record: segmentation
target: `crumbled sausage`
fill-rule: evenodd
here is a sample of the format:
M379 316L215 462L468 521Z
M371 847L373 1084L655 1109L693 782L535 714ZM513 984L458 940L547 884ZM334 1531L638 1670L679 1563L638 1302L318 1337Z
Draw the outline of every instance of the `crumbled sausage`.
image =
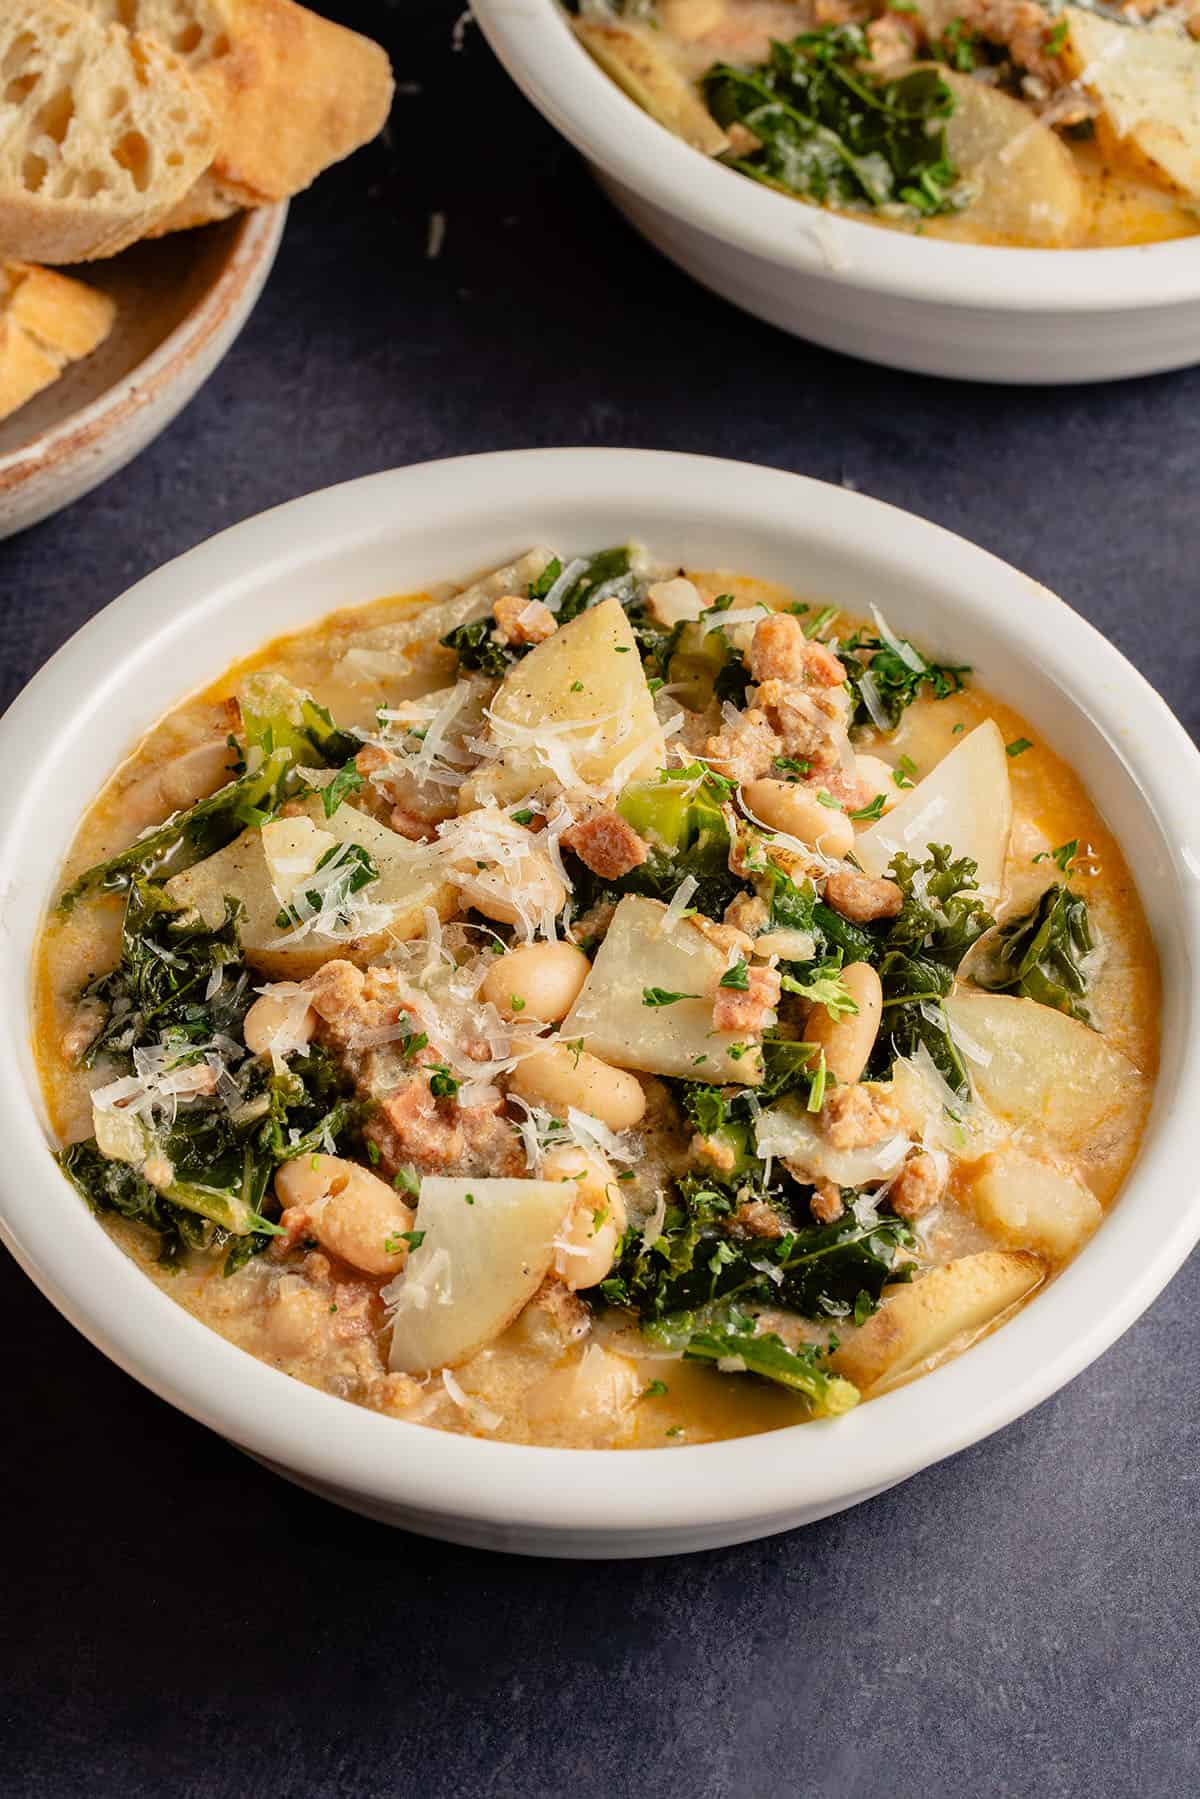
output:
M733 120L725 128L731 152L740 157L748 157L761 148L762 140L752 131L739 121Z
M903 892L898 884L886 878L871 877L850 869L830 873L826 881L824 893L825 903L842 916L854 922L867 922L897 916L903 904Z
M388 752L378 745L367 743L355 755L355 766L359 774L365 777L369 777L387 768L391 761Z
M815 1188L810 1203L810 1211L817 1224L827 1225L832 1224L842 1217L845 1211L845 1205L838 1187L832 1181L823 1181Z
M502 644L532 645L542 642L557 630L557 618L542 602L513 595L505 595L496 600L493 609L496 625L495 635Z
M781 986L779 972L769 968L753 968L747 971L748 987L744 990L717 986L713 1010L714 1029L719 1032L759 1033L767 1026L780 997Z
M696 1132L691 1138L690 1147L691 1155L695 1160L705 1163L720 1174L731 1174L737 1165L737 1154L732 1144L721 1138Z
M1038 0L962 0L956 8L958 18L967 32L976 32L988 41L1006 46L1018 66L1053 88L1063 85L1068 77L1061 55L1048 53L1047 44L1054 31L1054 19Z
M561 843L578 857L592 871L604 879L617 879L645 862L649 855L649 846L619 813L611 809L593 813L562 833Z
M735 1210L730 1221L735 1230L742 1235L767 1239L780 1239L788 1233L790 1227L787 1222L774 1207L764 1200L743 1200Z
M751 707L737 715L736 720L727 721L720 732L705 739L703 758L719 774L732 781L744 783L757 779L770 769L776 756L782 753L782 743L764 712L759 707Z
M756 696L757 708L763 713L777 740L777 754L808 762L814 770L834 767L839 763L846 738L846 697L843 689L830 687L807 688L791 682L768 680L761 683Z
M392 1176L401 1166L414 1165L423 1171L452 1168L463 1161L466 1145L463 1129L451 1108L440 1109L426 1078L416 1072L406 1077L380 1102L378 1114L365 1125L364 1135L378 1147L383 1172Z
M934 1207L942 1197L946 1184L945 1175L938 1161L929 1152L921 1152L905 1163L890 1187L888 1197L892 1210L904 1220L913 1221Z
M412 842L433 842L437 835L436 823L430 820L422 819L398 805L391 808L389 815L389 824L391 829Z
M839 659L825 646L808 640L796 615L786 613L774 613L759 622L755 629L749 656L750 671L756 683L779 682L796 685L838 686L846 680L846 671Z
M768 922L770 910L765 900L756 895L740 894L726 907L723 922L753 939L764 930Z
M847 811L852 812L869 805L878 790L876 784L855 774L850 774L839 767L823 773L816 784L818 788L825 791Z
M857 1082L850 1085L836 1087L827 1095L820 1114L821 1130L836 1150L851 1150L870 1146L884 1140L898 1130L899 1116L891 1096L876 1084Z
M342 1034L344 1027L352 1028L361 1009L365 976L359 968L345 960L335 959L326 963L306 981L305 986L310 996L310 1004L322 1020Z
M521 1320L527 1334L550 1339L561 1349L585 1337L590 1330L591 1314L587 1304L576 1295L556 1273L550 1273L529 1301Z
M719 923L698 912L688 921L703 937L726 955L732 957L747 957L753 952L753 941L745 932L727 922Z
M906 67L914 58L919 30L917 21L888 12L882 17L871 21L865 29L870 56L866 59L870 75L892 74Z

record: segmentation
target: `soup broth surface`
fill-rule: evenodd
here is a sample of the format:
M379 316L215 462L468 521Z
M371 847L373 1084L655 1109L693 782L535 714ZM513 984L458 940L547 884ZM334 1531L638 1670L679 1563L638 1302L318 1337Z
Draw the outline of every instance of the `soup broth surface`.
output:
M901 619L839 614L812 595L726 571L661 565L639 547L575 556L528 553L481 581L359 605L270 644L177 708L136 746L84 817L38 950L34 1031L49 1117L65 1164L106 1232L164 1294L250 1354L298 1380L403 1420L517 1443L622 1448L709 1442L839 1413L958 1354L1037 1296L1102 1223L1134 1159L1156 1076L1158 967L1134 880L1096 804L1055 750L969 670L972 645L911 646Z

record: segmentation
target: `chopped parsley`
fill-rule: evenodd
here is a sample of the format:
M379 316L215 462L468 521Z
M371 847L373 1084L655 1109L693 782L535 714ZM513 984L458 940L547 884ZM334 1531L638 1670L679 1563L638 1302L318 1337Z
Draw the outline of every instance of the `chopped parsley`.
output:
M849 812L847 816L854 821L879 820L883 815L887 797L882 793L877 793L869 803L860 808Z
M643 988L642 1003L648 1007L665 1007L686 999L698 999L700 995L693 993L677 992L658 987L653 986Z

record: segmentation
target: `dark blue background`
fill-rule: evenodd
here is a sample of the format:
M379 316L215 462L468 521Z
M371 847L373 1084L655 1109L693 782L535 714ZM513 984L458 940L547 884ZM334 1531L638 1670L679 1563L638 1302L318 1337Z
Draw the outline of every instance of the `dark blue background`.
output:
M860 1509L781 1540L670 1562L599 1565L522 1562L426 1543L341 1514L284 1485L141 1390L85 1345L9 1263L0 1267L0 1443L4 1444L0 1790L6 1795L286 1796L699 1795L706 1799L930 1799L931 1795L1172 1796L1198 1790L1196 1501L1200 1437L1195 1375L1200 1262L1183 1271L1145 1319L1067 1391L999 1436ZM0 696L5 702L75 627L149 569L226 525L307 490L406 461L493 448L579 443L680 449L747 458L851 484L948 525L1029 571L1092 619L1144 670L1194 732L1197 728L1200 372L1065 392L971 388L889 373L808 348L727 308L660 261L609 211L575 158L520 99L471 27L451 50L457 0L343 0L324 9L386 41L403 83L388 136L297 201L276 271L249 328L204 392L135 467L54 520L0 547ZM447 215L445 254L425 260L428 213Z

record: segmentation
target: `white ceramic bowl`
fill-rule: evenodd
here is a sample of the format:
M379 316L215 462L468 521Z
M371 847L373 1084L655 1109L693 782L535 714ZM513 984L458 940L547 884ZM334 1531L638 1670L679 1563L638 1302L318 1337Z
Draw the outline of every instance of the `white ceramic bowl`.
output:
M232 529L150 576L84 627L29 685L0 724L0 764L23 771L7 788L0 851L6 881L0 1037L0 1224L6 1244L54 1304L110 1357L160 1395L295 1480L371 1516L460 1542L562 1556L654 1554L736 1542L804 1523L861 1500L991 1432L1043 1400L1097 1356L1148 1306L1200 1236L1193 1121L1200 1099L1197 950L1200 946L1200 824L1194 804L1200 757L1155 693L1104 639L1041 586L945 531L859 495L772 470L682 455L610 450L546 450L467 458L388 472L297 501ZM1012 702L1083 773L1135 867L1165 972L1163 1077L1144 1148L1128 1185L1103 1229L1051 1288L997 1333L929 1377L835 1420L710 1446L610 1453L516 1447L440 1433L373 1414L290 1380L226 1343L161 1294L110 1241L49 1158L28 1035L31 947L65 850L98 781L168 707L267 639L351 603L496 565L538 540L577 550L633 537L673 557L756 572L855 610L884 593L890 617L924 645L968 656L989 689Z
M472 9L492 49L528 98L586 158L615 204L653 245L706 286L788 332L873 361L920 372L994 382L1066 383L1127 377L1185 366L1200 360L1200 238L1117 250L1057 251L979 247L924 239L836 216L771 191L693 150L646 115L598 68L574 37L555 0L474 0Z
M250 316L275 260L288 211L286 203L247 212L223 223L138 244L116 258L67 271L110 294L118 308L113 329L105 344L0 425L0 538L16 533L64 508L127 465L169 425L217 367Z

